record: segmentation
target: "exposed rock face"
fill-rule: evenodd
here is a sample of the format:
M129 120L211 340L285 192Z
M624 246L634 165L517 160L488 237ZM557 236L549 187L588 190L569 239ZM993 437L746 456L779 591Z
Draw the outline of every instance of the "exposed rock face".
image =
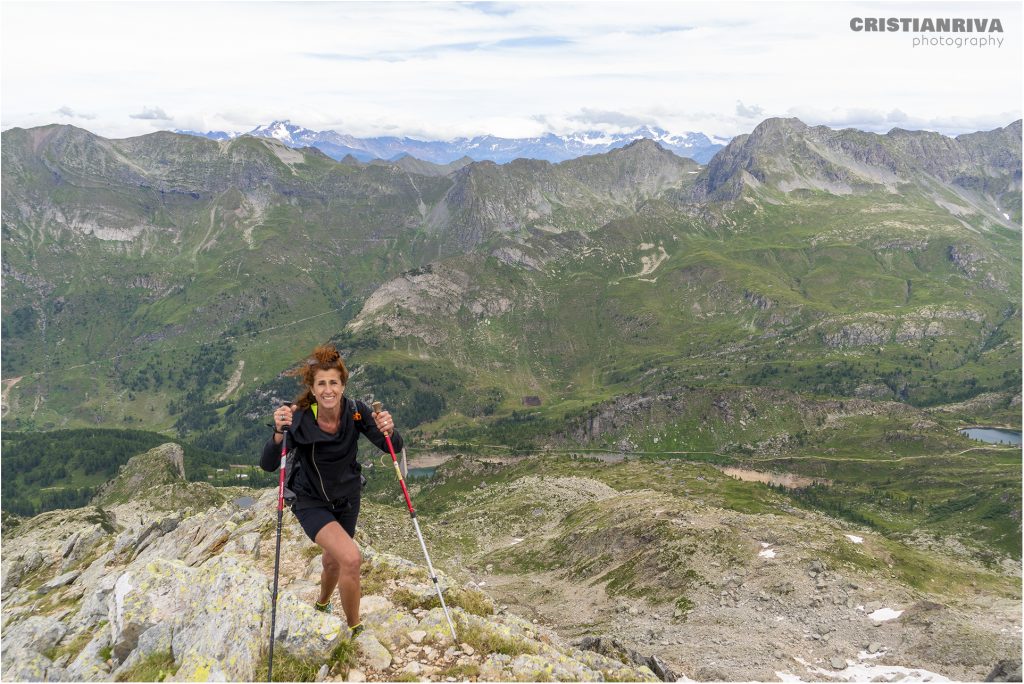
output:
M736 137L710 161L698 178L691 195L695 201L738 199L746 187L756 190L763 186L782 192L805 189L843 195L880 189L894 192L900 183L914 183L927 189L935 185L944 185L957 200L947 205L952 213L984 213L998 223L1007 223L1000 207L1011 206L1012 193L1019 190L1021 168L1020 145L1021 122L1017 121L1002 129L959 136L954 139L932 132L894 129L883 136L850 129L834 130L823 126L809 127L797 119L775 119L764 120L751 134Z
M184 454L180 445L169 443L129 460L121 469L117 477L99 489L93 500L97 506L108 506L138 498L138 494L141 490L160 485L184 482L185 478L184 463Z
M197 511L168 513L151 505L146 496L191 485L179 481L136 490L138 498L116 503L109 513L101 508L52 511L22 523L3 536L3 679L30 681L96 681L129 680L152 658L172 658L167 681L255 681L264 677L269 636L277 491L269 489L248 509L230 502ZM510 615L491 616L492 603L475 588L454 588L451 578L438 573L461 638L476 643L453 643L443 611L420 607L434 600L434 587L418 565L363 545L364 575L388 578L362 599L365 631L354 643L355 660L346 664L332 660L332 652L349 636L343 617L314 611L318 565L307 560L312 547L289 512L282 537L281 590L277 606L275 651L316 666L327 680L344 679L349 667L357 666L363 678L392 681L403 673L426 676L453 667L493 673L496 679L530 681L552 672L569 681L657 681L649 669L571 648L551 632ZM144 468L166 465L170 480L178 474L171 444L132 460L105 493L124 492ZM489 644L517 653L515 657L493 653ZM461 603L483 614L471 614Z
M981 312L967 308L963 309L930 306L901 316L873 313L860 316L860 320L832 319L821 322L817 326L823 344L828 347L839 348L871 346L880 346L892 343L904 343L951 335L957 323L970 323L975 328L984 326L986 318Z

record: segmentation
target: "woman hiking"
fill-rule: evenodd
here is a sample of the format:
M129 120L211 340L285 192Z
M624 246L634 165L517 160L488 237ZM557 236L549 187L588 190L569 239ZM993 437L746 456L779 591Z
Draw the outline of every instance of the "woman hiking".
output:
M264 446L260 464L265 471L274 472L280 467L280 452L284 429L289 429L289 446L296 448L294 475L288 477L295 499L291 507L307 536L323 549L320 595L314 606L324 612L332 612L330 600L336 586L339 591L343 610L353 637L362 630L360 618L360 552L353 540L359 511L362 484L361 467L356 458L358 435L363 434L382 451L386 449L385 432L390 432L393 446L400 451L403 442L388 411L373 413L365 403L345 398L348 372L340 355L333 345L320 345L298 371L304 387L294 404L278 408L274 413L274 433Z

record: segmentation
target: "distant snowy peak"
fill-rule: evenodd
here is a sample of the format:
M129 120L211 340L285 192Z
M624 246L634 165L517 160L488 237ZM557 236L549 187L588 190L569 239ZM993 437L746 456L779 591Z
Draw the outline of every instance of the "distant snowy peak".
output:
M315 131L293 124L287 120L282 121L275 121L270 124L258 127L249 132L249 135L276 139L289 146L306 146L316 139L320 134Z
M239 133L220 131L209 131L205 132L183 129L174 129L172 132L179 134L205 138L217 141L223 141L230 140L238 136Z
M405 137L359 138L332 130L315 131L281 120L252 129L247 135L276 139L291 147L315 147L338 161L350 155L363 162L376 159L393 160L406 156L439 164L447 164L466 156L476 161L488 160L503 164L518 158L540 159L556 163L585 155L607 152L642 138L654 140L670 151L705 164L725 145L717 139L713 141L703 134L691 132L674 134L661 128L646 126L624 133L613 134L601 131L583 131L562 135L548 133L538 137L513 139L487 135L444 141L419 140ZM219 132L175 131L217 140L229 140L238 134Z

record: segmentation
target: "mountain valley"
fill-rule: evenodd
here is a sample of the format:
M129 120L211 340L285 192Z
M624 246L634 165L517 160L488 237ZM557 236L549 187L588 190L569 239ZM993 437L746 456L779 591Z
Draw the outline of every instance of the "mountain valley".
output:
M333 159L316 149L251 135L218 141L168 132L112 141L66 125L3 132L3 363L4 639L40 605L52 637L21 645L61 669L87 667L80 654L110 647L118 657L88 660L106 678L136 650L130 639L69 649L110 612L82 584L128 572L141 533L167 537L230 518L239 529L191 558L182 540L165 571L181 578L209 563L233 582L260 587L267 573L268 497L275 478L253 467L273 407L295 396L294 369L317 342L334 341L352 371L348 396L381 400L397 419L414 466L422 458L436 471L411 483L435 562L465 592L465 607L489 604L530 647L512 654L450 644L405 660L460 678L557 677L524 668L546 643L581 668L564 679L605 676L579 640L648 678L626 651L657 657L677 675L697 680L905 680L977 679L1020 656L1021 449L973 441L959 432L969 426L1021 427L1021 123L956 137L896 129L885 135L807 126L796 119L769 119L701 164L642 139L608 152L566 160L453 161ZM393 473L363 448L369 476L361 533L372 550L416 562L419 552L397 500ZM171 508L135 507L133 489L103 484L132 472L129 459L150 449L181 451L180 467L159 482ZM88 557L54 545L37 559L21 547L37 526L70 519ZM795 477L799 488L738 481L725 473L730 468ZM381 589L393 605L409 568L391 559ZM371 668L364 653L348 665L377 680L401 676L402 668ZM432 606L409 599L405 633L427 620ZM305 555L288 580L308 591ZM59 587L47 585L77 564L82 573ZM236 503L242 495L261 502L253 511Z

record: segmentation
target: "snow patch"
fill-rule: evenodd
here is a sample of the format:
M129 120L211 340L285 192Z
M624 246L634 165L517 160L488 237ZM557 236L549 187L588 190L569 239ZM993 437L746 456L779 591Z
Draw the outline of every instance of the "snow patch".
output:
M859 536L850 534L846 534L845 537L855 544L863 544L863 538Z
M828 677L828 681L865 682L894 682L898 681L902 684L914 682L932 682L936 683L953 681L939 674L918 668L910 668L899 666L879 665L848 662L848 667L842 670L833 670L814 667L799 658L794 658L814 676L810 681L822 681L820 676ZM776 676L783 682L798 682L805 681L798 676L787 672L775 672Z
M904 611L887 608L882 608L868 615L868 617L877 622L889 621L900 617Z
M758 556L764 558L776 558L775 550L768 548L766 548L759 552Z

